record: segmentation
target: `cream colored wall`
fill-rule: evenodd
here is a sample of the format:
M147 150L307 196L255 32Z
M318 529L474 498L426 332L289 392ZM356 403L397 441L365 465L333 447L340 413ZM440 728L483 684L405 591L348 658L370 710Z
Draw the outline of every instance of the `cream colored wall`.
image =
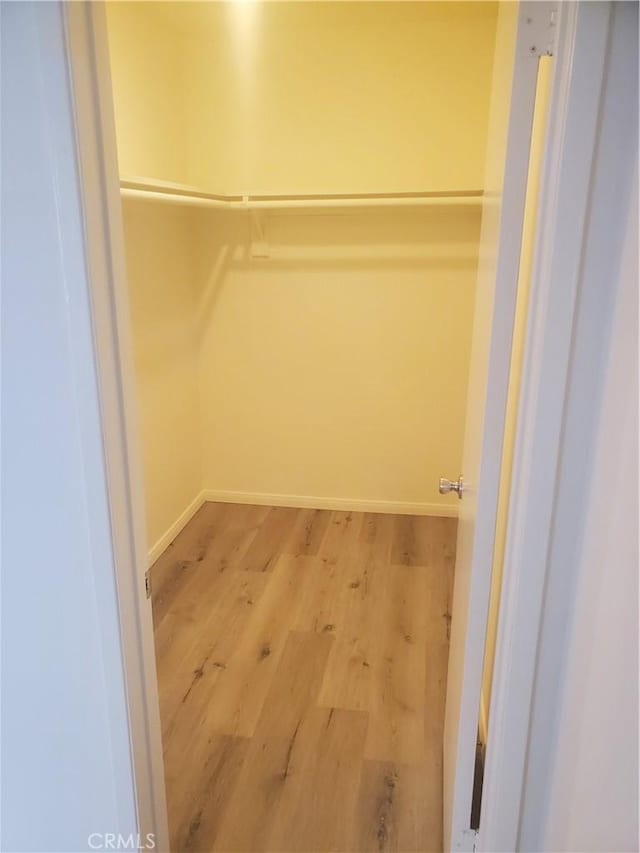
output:
M244 217L199 216L199 264L200 384L204 437L204 480L206 488L249 500L266 496L321 505L361 507L438 512L447 507L455 511L456 498L437 495L438 476L459 474L462 443L479 225L479 207L446 207L421 212L336 216L271 216L265 226L272 257L266 261L249 258L249 224Z
M219 192L238 193L355 192L481 189L497 2L203 2L199 3L111 1L107 5L121 174L194 184Z
M479 226L478 207L442 205L424 210L266 217L271 259L250 259L247 216L194 210L188 220L172 209L132 200L126 203L125 227L134 318L150 547L170 528L202 486L212 495L294 498L316 503L414 511L456 511L456 498L437 495L438 476L459 474ZM285 3L110 3L108 19L121 175L195 184L222 192L335 192L481 189L497 3L342 2Z
M232 3L194 4L189 30L197 35L190 44L189 114L195 121L189 144L190 182L226 192L263 193L346 192L481 189L497 3L378 2Z
M541 57L539 65L532 133L519 276L509 379L502 464L500 479L490 600L482 687L481 734L486 739L488 724L502 581L514 449L518 422L518 407L523 361L534 247L536 234L536 224L546 126L550 99L553 62L551 57Z
M181 4L120 0L106 4L120 176L149 178L181 183L188 183L186 90L187 82L186 68L189 54L182 30L176 27L171 11Z
M194 269L192 263L191 218L195 212L171 206L128 200L123 205L128 284L130 298L138 406L138 427L142 455L148 543L151 550L202 491L201 425L197 381L197 355L195 319Z

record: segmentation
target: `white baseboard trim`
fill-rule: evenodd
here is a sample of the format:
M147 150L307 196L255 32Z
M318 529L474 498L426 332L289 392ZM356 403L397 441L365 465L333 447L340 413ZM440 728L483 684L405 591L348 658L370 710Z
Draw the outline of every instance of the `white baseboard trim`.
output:
M206 501L216 502L334 510L396 514L425 515L447 517L458 517L457 506L444 505L433 503L420 503L334 498L242 492L203 489L149 550L147 558L148 566L152 565L188 523Z
M206 501L303 508L382 513L458 517L457 506L435 503L417 503L394 501L362 500L358 499L255 493L205 489L203 493Z
M167 530L154 544L148 552L148 567L152 565L187 524L195 514L208 499L206 490L202 490L186 508Z

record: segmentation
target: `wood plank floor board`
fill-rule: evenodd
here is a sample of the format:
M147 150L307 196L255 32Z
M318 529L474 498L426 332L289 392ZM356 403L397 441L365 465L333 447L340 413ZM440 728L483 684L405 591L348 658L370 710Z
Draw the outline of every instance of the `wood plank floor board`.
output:
M313 556L317 555L328 528L332 513L326 510L308 509L298 510L298 515L292 532L284 548L284 552L298 556Z
M232 796L221 818L220 828L210 850L222 853L257 853L268 850L268 832L285 787L292 784L298 784L298 780L293 781L287 772L290 749L290 739L282 737L252 737Z
M240 773L250 744L249 739L219 735L210 735L199 744L199 748L188 756L182 755L183 761L188 760L187 773L167 780L168 815L174 841L173 847L174 851L208 851L213 849L222 821L240 779Z
M234 514L230 514L228 505L220 503L205 502L186 526L176 538L173 544L174 550L180 550L181 556L185 560L200 562L206 554L209 544L219 534L225 531L229 526Z
M266 589L253 609L248 622L232 653L211 697L209 722L214 730L220 733L250 737L253 733L289 631L288 620L294 618L304 588L309 558L283 554L270 574Z
M202 595L199 600L201 606L189 622L184 622L182 632L176 631L172 642L164 642L163 651L157 653L157 665L160 703L162 708L163 735L167 738L171 726L179 725L187 699L193 702L197 695L203 695L208 703L214 683L227 666L266 587L266 578L262 573L236 572L217 576L209 588L209 595Z
M155 628L155 639L156 659L159 666L167 659L168 672L174 672L172 666L179 665L186 651L202 632L202 626L208 619L210 613L228 585L228 579L225 574L211 569L205 562L189 562L189 576L185 580L179 593ZM154 583L152 575L152 589Z
M271 853L338 851L428 851L442 849L442 738L456 527L455 519L431 518L206 503L152 569L154 625L172 851L267 851Z
M271 851L329 851L351 851L352 822L357 800L367 723L367 713L331 708L313 708L303 719L287 757L288 784L284 786L269 827L267 849Z
M342 628L346 629L356 601L363 595L362 590L369 588L363 586L363 575L362 561L351 558L337 563L326 561L319 556L311 560L306 584L293 625L295 630L310 631L335 634Z
M429 567L433 561L442 520L438 517L405 515L395 517L395 526L391 554L391 562L395 565L420 566Z
M385 562L390 562L390 552L393 541L397 516L387 514L373 513L363 513L359 536L361 542L370 545L375 545L382 550L382 555Z
M454 574L456 555L457 520L452 518L439 518L440 548L442 556L442 564L447 592L447 614L448 624L450 628L451 615L453 599ZM447 633L447 640L449 637L449 633Z
M245 529L252 528L260 528L264 523L273 508L266 505L258 504L238 504L232 505L224 503L218 505L225 508L227 523L232 526L238 526Z
M202 564L198 564L179 596L155 630L156 658L161 661L164 655L175 649L176 644L184 643L201 633L203 624L214 614L221 614L217 604L221 599L225 599L232 587L248 602L257 599L266 585L266 581L256 573L248 573L246 578L236 577L234 572L225 573L217 572Z
M326 608L324 618L331 620L335 642L330 655L319 699L320 705L353 710L370 710L373 702L372 692L375 688L376 661L380 650L379 634L380 630L380 614L382 609L386 583L386 565L374 546L362 550L357 563L344 573L346 579L333 599L329 598L334 608L332 613Z
M245 570L263 572L271 571L279 556L283 553L285 544L293 533L293 529L298 517L298 510L286 507L271 507L267 513L249 547L242 559L240 567Z
M308 709L316 704L334 639L330 634L290 632L277 668L275 672L256 727L256 735L261 736L274 736L292 738L304 715Z
M406 566L390 566L386 572L386 582L380 615L378 638L378 650L372 662L373 674L369 725L365 755L370 759L410 764L419 763L424 760L425 736L425 699L427 634L426 617L429 598L427 573L425 569Z
M358 543L362 520L361 514L352 512L341 512L335 511L330 514L329 523L318 553L324 563L335 564L340 560L344 561L353 556Z
M171 609L174 603L197 569L198 564L194 561L181 559L177 556L180 552L176 549L174 544L167 549L159 560L154 565L152 589L153 618L154 630L157 630Z
M230 527L220 533L210 543L206 554L203 558L203 564L211 572L223 572L235 567L241 563L258 531L258 527L252 527L245 529L238 527Z
M436 557L434 564L427 574L429 601L429 617L426 622L427 632L427 652L426 656L425 705L428 711L425 717L426 744L432 764L442 765L442 739L440 735L444 727L446 689L453 583L453 575L455 555L455 520L446 518L434 519L434 553Z
M229 505L219 503L205 502L191 520L154 564L152 575L152 595L154 627L158 626L165 616L182 596L183 590L191 584L195 575L201 574L199 570L210 554L214 565L218 560L223 565L231 561L231 553L247 540L247 547L255 531L255 526L242 523L247 513L243 510L237 513L229 512Z
M428 765L403 765L390 762L378 762L364 760L356 810L352 826L352 849L366 853L385 853L389 851L401 851L405 853L437 853L442 850L442 813L438 805L441 795L438 791L441 784L441 768L435 770Z
M292 628L299 631L311 631L321 633L334 633L343 611L343 601L349 582L342 566L327 562L317 557L309 558L308 573L300 604L293 619Z
M291 786L297 787L300 783L298 776L293 775L292 767L294 747L297 754L308 727L306 720L316 701L333 638L326 634L290 632L259 718L243 765L241 777L234 797L231 801L215 845L216 850L240 850L249 851L267 849L269 827L273 823L280 802Z

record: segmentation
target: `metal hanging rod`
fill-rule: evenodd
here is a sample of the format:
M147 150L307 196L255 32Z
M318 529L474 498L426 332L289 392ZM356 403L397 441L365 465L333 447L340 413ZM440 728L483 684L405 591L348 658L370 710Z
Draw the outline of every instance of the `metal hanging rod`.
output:
M280 194L228 195L209 193L185 185L166 183L143 179L122 179L120 183L122 197L143 199L190 206L229 210L241 210L313 208L413 207L434 204L479 204L483 197L483 190L459 190L428 192L373 193L355 194L300 194L288 195Z

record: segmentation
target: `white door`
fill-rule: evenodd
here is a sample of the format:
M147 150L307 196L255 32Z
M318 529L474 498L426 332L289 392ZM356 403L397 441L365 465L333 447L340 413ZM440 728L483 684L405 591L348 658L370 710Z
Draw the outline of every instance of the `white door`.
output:
M554 4L543 2L501 3L499 7L485 170L485 184L462 472L463 490L460 506L444 740L444 850L472 850L475 836L470 822L477 734L505 414L531 134L539 57L550 50ZM448 477L459 472L442 472Z

